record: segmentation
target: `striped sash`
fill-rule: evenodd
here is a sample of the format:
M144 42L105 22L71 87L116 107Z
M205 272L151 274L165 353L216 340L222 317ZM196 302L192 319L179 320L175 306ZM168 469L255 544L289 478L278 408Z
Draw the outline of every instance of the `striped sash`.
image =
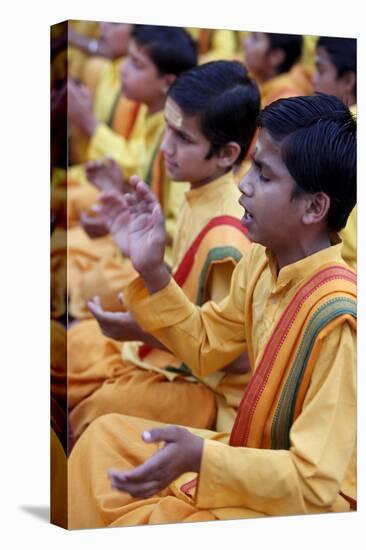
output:
M236 264L240 259L244 251L249 248L250 242L246 235L246 230L241 224L239 220L231 215L214 217L199 233L183 257L173 276L178 285L182 288L189 299L198 305L202 305L207 299L207 284L212 267L215 263L231 259ZM146 344L142 344L139 349L139 358L143 360L152 349ZM185 365L181 365L182 373L190 374L190 370ZM214 245L220 243L219 247Z
M288 449L290 428L296 418L300 414L304 398L319 349L317 339L322 329L334 319L346 316L354 321L356 314L356 274L342 265L333 264L318 271L299 289L281 316L265 348L261 359L243 396L230 437L230 445L260 448Z
M341 322L347 319L355 327L356 309L356 274L342 264L331 264L313 274L299 289L280 317L264 350L260 362L244 392L230 436L229 445L256 448L289 449L290 443L289 437L291 426L300 413L320 347L318 338L324 328L331 322L337 319ZM198 477L186 474L185 482L179 486L179 493L185 498L192 498L196 489ZM346 496L342 495L350 501L354 510L355 504Z

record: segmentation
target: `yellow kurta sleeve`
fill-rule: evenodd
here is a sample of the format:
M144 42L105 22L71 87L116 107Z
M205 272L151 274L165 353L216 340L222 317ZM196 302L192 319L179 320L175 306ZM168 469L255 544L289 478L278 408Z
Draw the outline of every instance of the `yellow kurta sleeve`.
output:
M146 153L147 155L145 140L142 138L131 139L127 140L113 131L105 123L99 124L90 141L87 153L88 160L96 160L108 155L112 157L122 168L125 178L128 178L135 173L139 174L139 166L146 164Z
M134 317L141 327L151 333L172 351L178 357L189 366L196 375L202 377L217 371L239 356L246 349L244 308L245 294L243 286L245 282L246 266L251 255L249 252L238 264L233 274L230 295L219 304L209 301L201 308L196 307L185 295L173 279L163 290L149 296L141 278L137 279L130 284L125 293L125 301Z
M347 510L348 506L345 500L337 496L349 469L355 445L356 427L355 335L348 324L344 323L325 336L301 413L292 426L290 433L290 450L274 450L233 447L209 440L205 441L195 505L200 508L247 507L268 515L282 515L323 512L334 510Z
M221 301L226 298L229 293L230 289L230 283L231 279L235 266L234 260L227 259L226 261L218 263L214 263L211 268L211 272L207 284L207 295L208 299L213 301L217 303Z

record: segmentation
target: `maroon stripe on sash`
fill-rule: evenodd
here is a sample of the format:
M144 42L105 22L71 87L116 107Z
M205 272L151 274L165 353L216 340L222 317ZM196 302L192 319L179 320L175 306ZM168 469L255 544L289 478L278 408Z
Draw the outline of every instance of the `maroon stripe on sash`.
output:
M217 226L224 225L229 225L246 235L248 230L240 223L240 220L231 216L219 216L212 219L201 231L197 236L185 254L183 259L173 276L176 282L179 286L183 285L191 269L195 255L199 246L206 235L210 230Z
M188 276L193 265L195 255L202 241L209 231L214 228L221 225L228 225L238 230L245 235L247 235L247 230L240 222L240 220L232 216L226 215L218 216L214 218L201 230L185 254L177 269L173 275L174 279L179 286L182 287ZM138 353L140 360L143 360L153 348L146 344L142 344L139 349Z

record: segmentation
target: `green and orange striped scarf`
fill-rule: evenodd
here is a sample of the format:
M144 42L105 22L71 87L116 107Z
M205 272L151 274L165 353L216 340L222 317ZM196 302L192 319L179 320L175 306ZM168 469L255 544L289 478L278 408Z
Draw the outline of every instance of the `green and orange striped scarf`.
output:
M246 230L237 218L227 215L214 217L199 233L191 244L173 275L174 279L193 303L201 306L207 299L207 285L212 268L216 263L232 261L234 265L238 263L245 251L249 248L251 244L246 235ZM147 344L140 345L139 356L143 360L153 350ZM183 364L178 368L172 367L172 372L178 372L185 375L191 375L191 370Z
M354 329L356 325L356 276L354 272L342 264L330 264L312 274L299 289L280 317L264 350L258 365L243 395L230 436L229 445L234 446L269 449L290 449L290 428L301 412L304 400L321 345L322 333L332 322L332 327L348 321ZM180 486L180 491L187 496L193 497L197 483L197 476Z

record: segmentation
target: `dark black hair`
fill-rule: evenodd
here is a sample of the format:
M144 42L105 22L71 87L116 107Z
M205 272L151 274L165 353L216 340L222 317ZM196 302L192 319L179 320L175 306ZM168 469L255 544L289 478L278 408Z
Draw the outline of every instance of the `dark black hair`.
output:
M177 75L196 66L198 61L197 45L191 36L184 28L176 27L149 25L135 25L132 33L132 37L138 45L144 48L161 75L170 74Z
M211 146L206 158L210 158L226 144L231 141L238 143L242 150L234 164L239 164L246 154L253 138L256 128L256 121L260 107L260 97L257 85L248 76L246 67L238 61L223 61L219 60L207 63L196 67L177 78L168 91L168 97L175 101L187 116L199 115L202 133L209 141Z
M285 56L284 60L277 70L277 74L281 74L290 70L293 65L300 60L302 53L303 43L303 39L302 35L293 34L267 33L266 34L268 37L270 44L269 51L280 49L284 50Z
M332 63L336 69L338 77L342 77L346 72L353 72L357 77L357 54L356 49L357 41L353 38L349 38L327 37L323 36L318 39L317 46L325 49ZM356 96L356 80L353 92Z
M259 119L259 127L266 129L274 140L281 142L281 150L283 161L298 186L294 194L324 192L330 197L330 206L327 218L327 225L330 232L339 231L345 226L349 215L356 203L356 121L349 109L336 97L324 94L317 94L313 96L301 96L277 100L265 108L261 113Z

